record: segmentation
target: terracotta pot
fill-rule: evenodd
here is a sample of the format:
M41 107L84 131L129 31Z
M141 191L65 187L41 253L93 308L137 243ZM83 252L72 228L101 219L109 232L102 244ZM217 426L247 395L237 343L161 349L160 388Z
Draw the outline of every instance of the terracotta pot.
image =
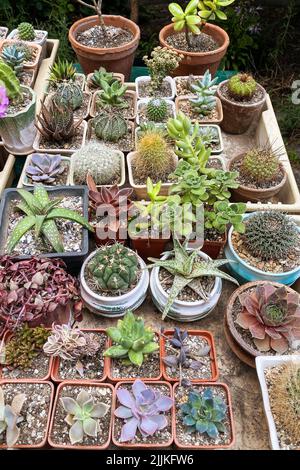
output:
M60 377L59 372L60 361L61 361L60 357L54 357L52 359L51 376L51 380L56 383L60 383L66 380L70 383L75 383L82 382L91 381L96 383L105 381L107 377L108 367L108 361L106 357L103 357L104 362L103 375L100 379L87 379L83 378L77 379L64 379ZM105 333L105 329L86 329L82 328L81 331L85 332L96 333ZM108 342L106 340L105 349L108 347ZM98 351L97 354L100 354L104 351Z
M50 398L48 410L48 414L44 437L42 441L38 444L17 444L13 446L13 449L31 449L35 448L36 449L41 448L45 446L47 442L48 433L50 422L52 407L53 402L55 393L54 386L51 382L47 381L34 380L28 379L19 380L19 381L15 380L15 381L3 379L1 382L1 386L11 383L24 383L33 384L31 383L47 385L50 387ZM0 444L0 449L7 449L6 444Z
M259 286L268 284L278 288L283 287L281 283L266 281L256 281L252 282L249 282L241 286L232 293L227 304L226 313L225 312L227 324L231 334L240 347L252 356L257 357L263 355L269 356L271 354L268 352L262 352L258 351L255 347L251 347L243 338L236 328L233 318L232 313L233 308L234 304L238 297L240 295L250 289ZM295 292L291 287L285 286L288 292L293 293Z
M211 348L210 352L211 368L211 377L208 379L191 379L191 383L198 383L210 381L211 382L218 380L219 373L217 363L215 346L214 339L213 335L209 331L201 330L187 330L190 336L200 336L206 339L209 344ZM169 336L170 338L174 335L174 330L166 330L160 338L160 352L162 363L163 380L174 383L179 381L179 377L177 378L170 377L167 372L167 368L162 359L166 356L166 338L163 336Z
M176 431L176 407L174 406L175 409L173 415L173 427L174 443L178 449L193 449L198 450L203 449L201 450L221 449L228 448L232 447L235 441L235 429L233 417L231 399L229 389L227 385L223 383L209 382L204 383L197 383L200 385L206 387L216 388L216 387L225 389L227 401L228 408L228 412L230 424L231 432L231 439L229 444L220 445L216 444L206 445L201 446L199 445L183 445L178 441ZM175 401L175 396L176 390L180 384L176 383L173 387L173 396Z
M208 125L211 124L219 125L222 121L223 119L223 115L222 104L219 98L217 96L216 98L216 104L215 108L217 112L217 116L218 117L209 119L198 116L194 118L190 116L192 122L196 122L196 121L202 124ZM189 101L190 98L194 98L197 96L195 95L181 95L183 96L179 96L175 99L176 115L177 113L178 115L179 111L182 111L182 104L185 102Z
M218 26L208 23L207 22L202 31L210 36L221 46L214 51L206 52L189 52L170 47L165 40L170 36L175 34L173 23L166 26L159 32L159 38L161 46L171 49L175 49L179 53L184 55L184 59L180 63L180 64L173 74L173 76L188 75L192 74L195 75L203 75L208 68L210 72L213 76L217 72L220 62L225 55L229 44L229 36L223 29Z
M132 382L126 381L128 382L118 383L115 388L114 398L113 405L113 409L112 416L113 414L112 435L112 441L115 446L122 448L130 449L134 449L151 448L149 449L163 448L171 446L173 442L173 426L171 426L172 430L171 431L172 437L168 442L155 444L154 443L148 444L146 442L138 443L133 443L129 442L121 443L115 438L115 427L116 419L121 419L114 416L114 412L118 406L117 401L117 396L116 394L117 390L125 384L129 384L132 385ZM173 392L172 387L169 383L161 381L146 380L142 379L146 385L163 385L169 388L169 395L173 400ZM171 420L173 420L173 407L171 410Z
M79 381L75 383L70 381L64 381L58 385L54 402L49 430L48 437L48 442L51 447L61 449L84 450L102 450L107 449L110 443L111 436L112 420L112 414L114 399L114 387L110 384L100 383L96 383L92 381ZM69 443L63 444L57 444L52 440L51 435L54 424L56 411L60 396L61 391L65 386L88 387L95 387L108 388L112 390L112 394L111 418L110 422L107 441L102 445L89 445L75 444L73 445Z
M251 202L255 202L263 200L269 199L278 194L285 185L287 180L287 173L282 164L281 168L283 172L283 177L281 182L269 188L253 188L245 186L240 184L238 188L232 190L233 196L238 196L238 201ZM237 161L241 160L245 157L246 153L242 154L234 157L229 161L228 166L229 171L232 171L232 167Z
M170 238L166 239L158 238L160 239L150 238L145 239L141 238L131 238L131 244L134 250L141 256L144 261L147 261L149 257L160 258L161 254L165 251L165 247L168 242Z
M203 246L201 250L208 255L213 259L217 259L222 249L223 249L227 242L227 233L226 233L222 235L222 240L218 241L210 240L205 240Z
M133 64L135 52L138 46L140 37L140 29L135 23L128 19L121 16L103 15L104 24L129 30L133 34L133 38L129 43L113 48L94 48L80 44L76 39L77 34L86 30L98 24L98 15L83 18L74 23L69 30L69 38L71 45L77 56L79 62L86 74L93 72L101 66L105 67L107 71L114 72L118 72L124 74L126 81L129 81L131 70Z
M224 97L222 90L224 86L229 82L226 80L221 82L217 89L216 94L222 102L223 112L223 120L221 124L222 131L232 134L242 134L246 132L254 121L258 121L263 109L266 99L267 94L265 89L261 85L257 84L258 88L263 92L263 98L259 101L255 103L239 102L241 103L234 102Z

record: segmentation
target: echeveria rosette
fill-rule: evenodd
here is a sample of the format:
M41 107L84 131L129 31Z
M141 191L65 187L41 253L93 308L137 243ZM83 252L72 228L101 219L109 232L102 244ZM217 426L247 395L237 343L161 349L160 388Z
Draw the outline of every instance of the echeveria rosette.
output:
M6 93L6 88L2 86L0 86L0 118L4 118L6 115L7 110L9 105L9 101L8 97Z
M254 344L260 351L265 352L271 349L282 355L288 350L290 344L295 340L300 339L300 312L299 295L295 292L289 292L284 286L279 288L269 284L257 286L252 292L245 292L238 297L243 309L237 316L236 323L243 328L248 330L252 336Z
M48 183L54 183L57 176L63 174L64 170L64 166L61 165L62 161L61 155L55 155L51 156L47 154L42 154L36 153L31 156L31 163L27 166L26 170L26 174L35 182Z
M169 397L165 396L154 390L154 386L147 387L142 381L138 379L132 384L132 393L128 390L122 387L117 390L117 397L121 405L114 412L115 416L126 421L122 428L119 441L122 442L134 441L138 430L143 437L151 436L163 429L168 425L168 419L163 413L168 412L173 405L173 400Z

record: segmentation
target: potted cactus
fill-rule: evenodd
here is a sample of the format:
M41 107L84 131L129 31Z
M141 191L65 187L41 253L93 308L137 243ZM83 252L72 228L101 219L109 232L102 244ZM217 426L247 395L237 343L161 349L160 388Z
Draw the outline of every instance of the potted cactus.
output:
M144 377L145 379L158 380L161 378L161 365L159 351L159 337L151 327L146 327L143 319L134 315L129 309L125 315L123 320L118 321L117 327L111 327L107 329L107 334L110 339L108 348L104 353L104 357L110 358L108 366L108 379L114 383L122 381L132 381L136 378Z
M30 69L25 69L24 64L26 56L26 53L24 49L19 48L16 44L4 46L1 52L1 59L8 65L13 69L21 84L30 87L33 85L35 77L34 70Z
M175 116L175 106L173 101L169 99L161 98L150 98L146 99L140 99L137 104L137 115L136 119L137 125L143 125L152 122L162 124L166 123L168 119Z
M19 40L27 42L32 42L42 47L46 46L47 36L48 38L48 32L44 30L36 30L31 23L25 22L21 22L17 27L17 28L12 30L9 35L7 39L15 40Z
M70 162L69 158L59 155L53 155L34 153L27 157L24 168L24 172L22 178L22 185L26 187L34 186L37 183L41 183L45 186L50 186L50 187L63 185L64 186L68 184L69 180L69 176Z
M0 74L1 90L0 101L1 105L0 120L0 132L5 147L11 154L27 154L31 152L36 133L34 124L36 103L36 95L31 89L21 84L12 68L4 62L0 61Z
M103 67L100 67L99 69L87 75L87 79L85 88L87 92L88 91L93 93L98 90L103 90L103 82L107 83L110 87L115 81L119 81L123 85L125 78L123 74L105 71L107 70Z
M216 94L221 101L223 110L223 120L221 126L224 131L233 134L241 134L246 132L253 122L257 122L263 109L267 96L266 91L261 85L257 83L251 75L244 73L240 73L219 84Z
M127 309L136 309L142 304L146 296L149 282L149 275L145 268L145 264L142 259L131 250L118 243L103 246L89 255L83 264L80 274L81 292L82 298L85 304L92 312L111 317L124 315Z
M88 92L82 90L81 86L73 80L69 80L57 84L55 91L47 96L45 100L45 105L49 108L53 100L58 107L64 107L71 108L74 114L74 120L86 119L89 115L92 94Z
M117 447L130 448L154 448L167 447L171 445L173 441L171 421L171 410L173 406L172 391L170 384L163 382L158 382L144 381L137 379L134 383L126 382L117 385L114 404L112 438L113 442Z
M65 60L58 59L58 61L53 64L50 69L49 81L48 92L52 92L56 90L58 86L64 83L69 82L73 83L79 86L82 91L85 86L85 75L81 73L77 73L75 68L72 63Z

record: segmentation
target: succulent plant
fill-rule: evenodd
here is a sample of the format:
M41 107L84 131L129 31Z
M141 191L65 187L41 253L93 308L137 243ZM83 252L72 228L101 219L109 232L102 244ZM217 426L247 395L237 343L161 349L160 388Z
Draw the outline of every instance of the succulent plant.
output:
M105 68L100 66L99 70L95 70L93 74L90 78L89 83L93 88L98 88L103 89L103 82L107 83L110 87L115 81L119 80L114 76L113 72L107 72Z
M92 206L95 211L98 206L104 205L108 205L113 206L116 210L116 215L119 215L120 210L122 210L122 203L126 202L126 213L129 209L131 204L130 197L133 193L133 188L123 188L121 189L116 185L109 187L102 186L98 189L95 182L90 174L88 174L86 179L86 183L88 187L89 191L89 198Z
M136 281L139 268L139 263L137 257L134 252L125 247L119 243L113 243L115 244L100 247L87 266L87 273L92 279L96 287L102 291L107 292L118 293L128 290Z
M213 1L207 0L199 1L198 6L199 10L198 14L204 23L207 21L211 21L216 19L223 20L221 21L227 20L227 16L222 9L232 4L236 0L211 0Z
M99 431L99 420L105 416L110 409L109 405L101 402L95 403L94 399L84 388L77 396L76 400L71 397L61 397L60 402L64 410L68 413L65 419L66 423L70 426L69 435L70 441L72 445L83 442L84 436L90 436L96 438Z
M197 432L201 434L206 433L210 438L215 439L218 437L219 433L224 433L225 431L224 421L226 417L227 406L221 397L214 396L212 388L206 387L202 394L194 390L189 392L188 400L180 406L182 421L189 432Z
M74 81L75 79L76 70L72 63L67 61L68 60L63 60L59 59L51 68L50 71L50 75L49 79L50 83L57 84L61 82L68 81Z
M3 61L13 69L17 76L23 71L23 66L25 58L25 53L22 51L18 50L18 49L15 45L11 45L9 46L5 46L2 50L1 57Z
M254 148L246 153L246 154L243 158L240 170L241 175L250 178L254 181L259 184L270 181L277 177L280 172L280 164L279 160L277 156L271 149L266 147L267 148Z
M274 211L266 211L264 212L259 212L248 218L245 223L246 228L244 238L245 245L250 254L256 257L260 257L264 260L277 260L286 259L288 254L295 246L299 236L296 224L294 222L290 217L282 213Z
M270 283L263 285L259 285L251 291L247 291L239 296L239 301L242 307L242 309L235 322L244 329L249 331L257 348L261 351L268 351L272 349L280 354L285 353L293 340L300 339L300 296L295 292L289 292L285 286L279 287L272 286Z
M50 100L49 111L43 101L41 104L41 113L37 117L37 121L36 126L42 136L49 140L54 140L57 142L68 142L75 135L77 130L82 123L82 119L78 119L75 123L74 118L73 110L70 108L56 104L54 100Z
M26 168L26 174L32 181L37 182L41 182L45 184L51 184L55 182L57 177L64 173L64 167L60 164L62 163L62 159L61 155L51 155L45 154L35 153L32 154L30 164Z
M20 415L26 398L25 394L20 393L14 396L12 400L10 405L6 404L5 401L4 390L0 385L0 435L5 433L6 439L6 445L9 447L13 447L17 443L20 433L18 426L19 423L23 421L23 417Z
M12 232L7 242L6 249L7 253L11 253L20 240L29 230L34 229L36 238L43 236L48 241L55 252L64 252L64 248L60 234L55 222L58 219L66 219L79 224L92 232L93 230L88 221L77 212L70 209L59 207L61 199L50 199L46 189L41 185L35 185L33 193L23 189L19 189L18 193L21 198L21 202L16 205L17 209L26 215L18 223Z
M189 48L192 46L191 37L190 39L189 31L194 34L200 34L201 18L197 15L197 11L199 0L190 0L184 10L178 3L170 3L168 7L169 10L172 15L172 21L174 24L174 31L180 31L184 30L187 44Z
M102 84L102 90L98 97L97 102L98 107L103 108L114 108L123 109L128 107L128 104L124 98L125 93L127 89L127 86L118 81L113 82L110 86L107 82L103 81Z
M196 98L190 98L189 100L191 104L197 113L199 113L200 117L204 116L209 115L216 105L216 100L215 96L214 96L216 92L215 85L218 79L216 78L212 80L209 70L207 70L204 75L202 79L191 85L192 91L197 94Z
M17 51L22 53L23 55L24 53L24 62L29 62L33 60L33 52L31 47L25 43L21 41L19 41L14 43L15 46Z
M58 84L52 99L58 107L70 108L74 111L82 106L83 100L83 93L80 86L74 82L70 81L69 81Z
M74 174L74 179L77 184L85 184L87 174L91 175L97 185L111 185L117 182L119 182L121 174L121 162L120 155L118 151L104 144L91 141L82 148L74 153L72 156L72 162Z
M164 99L160 98L153 98L147 103L146 108L146 113L147 117L150 121L157 122L162 122L166 119L168 111L168 107L167 103Z
M239 73L229 79L228 84L228 89L229 93L234 99L239 100L250 101L256 91L257 87L257 83L251 75L244 73Z
M21 40L26 41L33 41L35 38L35 32L34 28L32 24L27 22L23 22L19 24L17 28L18 30L18 35Z
M120 358L128 360L131 363L139 367L143 364L144 357L158 350L159 346L157 342L154 341L155 335L154 331L149 327L145 327L143 319L134 315L129 309L125 315L123 320L118 321L117 327L109 327L107 330L107 334L112 340L114 344L104 352L104 356L115 358Z
M231 261L221 259L215 260L205 260L199 256L200 249L189 251L186 247L186 243L182 246L175 236L174 241L174 251L168 252L169 256L166 260L152 258L148 258L153 264L147 266L148 269L156 267L165 269L174 277L173 284L168 296L168 300L165 306L162 319L165 319L172 305L182 290L188 285L193 291L207 302L208 296L199 283L199 279L204 276L220 277L221 279L225 279L234 283L238 284L237 280L217 268Z
M168 420L164 413L169 411L173 405L173 400L169 397L163 395L154 389L155 385L146 386L143 381L138 379L132 384L132 392L123 387L119 387L116 393L119 401L121 405L114 412L115 416L126 421L121 430L120 442L134 441L138 430L143 437L155 435L155 433L166 428L168 424Z
M199 129L199 136L201 137L202 141L206 148L209 147L220 144L220 141L218 131L216 127L208 126L200 126Z
M4 347L4 355L2 363L12 368L17 368L26 369L30 367L33 360L36 357L40 354L47 339L50 334L48 330L41 326L30 328L26 323L14 331L13 336L8 341Z
M178 66L184 55L178 53L174 50L165 47L163 48L159 46L155 47L151 53L151 59L144 55L143 59L145 63L149 70L151 79L150 86L150 93L153 94L159 90L166 76L170 75Z
M243 222L243 215L246 210L246 204L242 203L232 203L232 204L227 201L216 201L213 206L206 209L205 212L205 229L215 229L219 233L225 233L228 227L231 223L236 233L245 233L245 225Z
M113 142L117 142L125 135L126 135L128 130L126 121L121 114L108 112L101 112L96 117L91 120L92 127L94 128L96 136L100 139L106 141Z
M185 161L181 160L178 165L171 177L174 182L170 189L170 195L175 194L180 195L182 204L187 204L191 203L195 208L200 206L209 199L209 182L206 175L200 174L194 166Z
M0 86L4 87L6 91L6 94L10 101L22 101L22 95L20 83L17 77L15 72L9 65L2 61L0 61Z

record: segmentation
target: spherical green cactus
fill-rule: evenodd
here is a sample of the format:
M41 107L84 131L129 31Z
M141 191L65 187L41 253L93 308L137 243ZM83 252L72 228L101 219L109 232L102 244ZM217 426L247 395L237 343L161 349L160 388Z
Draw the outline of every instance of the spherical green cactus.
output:
M87 271L91 281L100 291L115 292L121 292L127 290L136 282L139 268L139 264L138 259L134 252L125 247L119 243L114 243L116 244L101 247L88 264Z
M280 164L278 158L272 151L268 149L258 148L254 148L247 153L243 159L240 170L241 176L249 177L259 184L266 182L271 181L277 176L280 171Z
M150 100L147 105L146 111L147 117L150 121L157 122L162 122L166 119L168 111L168 107L167 103L164 99L156 98L151 100Z
M18 35L21 40L28 41L33 41L35 38L35 31L33 25L27 22L23 22L18 25Z
M120 140L127 132L127 124L125 119L120 114L106 113L101 113L96 116L92 121L92 127L94 128L96 136L100 139L105 141L116 142Z
M73 82L65 82L58 85L57 89L53 97L53 99L57 105L63 105L61 106L71 107L73 111L77 109L82 105L83 101L83 93L79 85Z
M253 96L257 88L257 83L251 75L244 73L240 73L229 79L228 84L228 91L232 97L238 100L246 100L244 101L250 100Z

